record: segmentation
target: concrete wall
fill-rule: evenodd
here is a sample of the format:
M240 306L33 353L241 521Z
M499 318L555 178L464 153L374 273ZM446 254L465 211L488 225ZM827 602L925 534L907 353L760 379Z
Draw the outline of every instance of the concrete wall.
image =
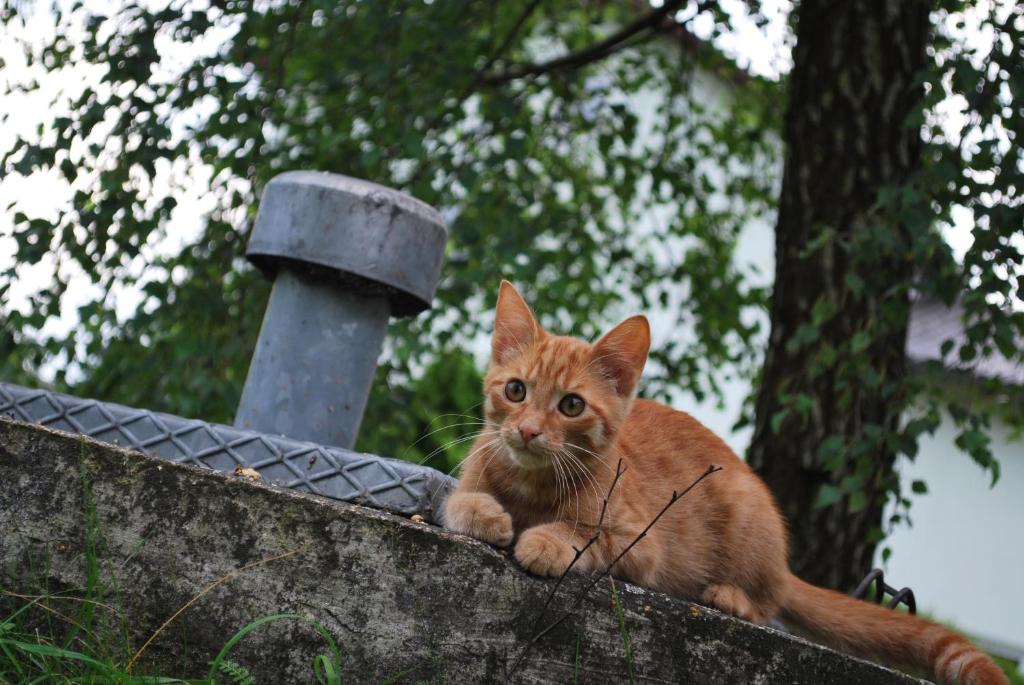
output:
M213 581L252 562L295 550L294 555L242 571L191 606L148 649L142 663L176 675L204 676L209 661L236 630L258 617L291 611L318 619L341 645L344 682L373 683L404 673L398 681L489 682L506 680L508 666L533 633L538 611L553 582L530 577L500 552L479 542L398 517L170 463L45 428L0 420L0 585L32 593L45 581L51 592L84 586L84 490L90 492L101 537L99 557L104 578L119 590L106 600L124 613L130 646L137 647L171 614ZM632 667L638 682L910 683L914 680L765 628L756 627L688 602L619 584L625 624L632 644ZM626 682L627 660L608 585L603 583L589 594L576 615L540 641L511 678L510 682ZM232 658L250 669L261 683L311 682L310 661L325 650L322 638L301 622L272 623L248 635ZM552 605L557 616L584 586L583 577L569 577Z

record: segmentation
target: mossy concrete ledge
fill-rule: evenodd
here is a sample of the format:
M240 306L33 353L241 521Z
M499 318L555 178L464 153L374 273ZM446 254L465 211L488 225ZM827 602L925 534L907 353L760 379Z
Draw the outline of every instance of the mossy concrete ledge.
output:
M447 683L492 682L566 683L625 682L630 663L636 682L710 683L916 683L899 674L681 600L618 584L632 658L628 661L609 582L595 587L574 615L538 642L509 679L506 669L532 635L537 616L553 581L531 577L496 549L434 527L362 507L346 505L169 462L37 426L0 419L0 573L6 590L33 594L45 582L50 593L80 589L86 585L87 515L94 510L101 576L109 589L105 602L120 610L130 647L137 648L180 607L218 579L251 563L295 551L292 555L242 570L187 607L142 654L140 669L193 677L203 677L216 653L239 628L260 617L280 613L303 614L321 623L340 644L345 683L442 681ZM230 657L265 683L313 682L312 660L326 650L324 639L302 621L274 621L249 632ZM571 576L559 591L548 614L557 619L584 585L584 578ZM60 620L39 610L41 622Z

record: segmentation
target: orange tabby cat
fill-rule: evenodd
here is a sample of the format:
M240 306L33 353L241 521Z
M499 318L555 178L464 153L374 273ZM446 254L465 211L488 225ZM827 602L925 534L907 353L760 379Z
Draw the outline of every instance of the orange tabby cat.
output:
M549 334L540 328L526 303L510 283L502 282L497 304L491 363L484 380L485 428L463 466L459 486L446 503L446 526L499 546L509 546L518 534L513 555L522 566L539 575L560 576L592 534L620 458L626 469L610 498L601 537L573 567L581 571L603 569L653 518L673 492L691 483L712 464L723 467L670 509L614 569L614 576L681 597L697 598L725 612L762 625L775 617L846 652L897 664L928 669L941 681L988 685L1009 682L995 664L962 636L931 622L810 585L789 572L786 526L767 486L718 437L689 415L651 401L633 399L651 343L647 319L638 315L623 321L592 346L579 340Z

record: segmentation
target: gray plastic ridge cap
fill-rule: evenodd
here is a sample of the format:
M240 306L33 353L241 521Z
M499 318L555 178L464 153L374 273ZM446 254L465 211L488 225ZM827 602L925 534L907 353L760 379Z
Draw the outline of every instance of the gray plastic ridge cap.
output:
M440 225L444 224L441 214L428 204L408 194L380 184L335 173L318 171L298 170L285 172L276 176L268 184L276 182L297 182L320 186L332 190L341 190L353 194L364 195L379 204L393 204L410 213L421 215L426 220Z
M258 213L247 245L246 256L270 277L281 267L310 271L310 265L322 274L338 279L354 292L386 293L394 316L414 315L429 308L440 276L447 239L447 229L440 214L427 204L402 192L371 182L326 172L292 171L275 176L264 189Z
M0 416L82 435L178 463L185 463L229 473L239 466L256 470L264 482L341 501L365 505L403 515L419 514L429 521L439 522L444 500L457 483L454 479L431 468L395 459L212 423L49 391L0 382Z

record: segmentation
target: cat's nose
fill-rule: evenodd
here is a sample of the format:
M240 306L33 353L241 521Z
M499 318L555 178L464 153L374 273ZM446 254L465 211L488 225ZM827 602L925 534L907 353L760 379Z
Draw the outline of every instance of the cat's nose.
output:
M539 429L526 425L519 425L519 433L524 443L528 445L530 441L539 436L541 432Z

